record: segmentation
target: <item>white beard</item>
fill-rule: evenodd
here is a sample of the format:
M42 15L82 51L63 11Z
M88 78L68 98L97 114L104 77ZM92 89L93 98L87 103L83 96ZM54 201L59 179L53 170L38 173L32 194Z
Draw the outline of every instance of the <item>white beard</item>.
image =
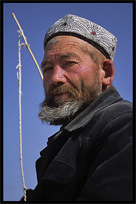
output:
M64 124L66 120L72 118L82 107L84 103L83 101L79 101L75 100L77 101L66 102L62 105L61 105L58 107L50 107L46 105L43 107L42 108L39 114L39 118L40 118L43 123L44 121L48 123L49 121L50 125L60 125Z

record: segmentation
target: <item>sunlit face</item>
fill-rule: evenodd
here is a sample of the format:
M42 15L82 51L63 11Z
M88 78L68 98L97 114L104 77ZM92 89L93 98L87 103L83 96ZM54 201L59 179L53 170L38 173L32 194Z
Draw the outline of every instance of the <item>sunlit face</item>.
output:
M96 97L102 92L102 73L101 69L98 64L95 63L86 50L87 45L91 47L88 43L82 40L72 36L58 36L48 42L46 46L43 60L41 64L43 75L43 84L46 94L46 98L45 100L47 105L52 107L56 107L68 101L76 100L80 101L85 99L88 104L91 100L91 96Z

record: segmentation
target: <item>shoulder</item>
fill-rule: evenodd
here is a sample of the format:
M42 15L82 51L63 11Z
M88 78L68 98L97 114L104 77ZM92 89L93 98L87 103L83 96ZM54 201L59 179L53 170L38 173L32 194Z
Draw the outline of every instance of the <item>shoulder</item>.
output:
M129 131L128 134L129 135L131 129L132 132L133 118L133 104L130 102L122 99L117 102L104 107L100 110L97 112L99 112L98 116L99 124L101 128L101 134L105 134L110 131L110 132L114 132L118 130L120 130L120 135L121 133L121 131L127 130Z
M115 103L111 104L110 105L103 108L104 109L100 111L102 115L104 121L105 119L106 121L106 123L108 124L117 123L115 124L119 126L119 125L124 123L125 126L125 123L128 123L133 121L133 104L130 102L122 99Z
M128 141L128 138L132 137L133 133L133 105L131 102L124 100L120 98L120 99L110 103L106 103L102 106L96 108L93 112L89 122L85 129L90 141L94 141L100 145L110 140L115 140L115 143L120 140L121 141L125 140Z
M122 118L126 119L131 117L132 119L133 111L133 103L129 101L125 100L122 98L114 87L112 87L103 94L102 95L100 99L101 99L101 104L98 106L96 108L97 111L96 112L102 120L106 121L106 123L111 122L109 121L116 120L118 118Z
M133 113L133 104L130 102L126 100L122 100L124 99L120 100L112 104L111 104L103 109L108 110L111 112L112 110L112 112L117 111L119 111L115 113L119 114L132 113Z
M124 118L128 118L133 115L133 105L132 103L128 101L123 99L115 88L116 87L111 86L101 94L99 98L95 101L93 105L94 107L92 110L90 107L90 112L89 114L94 117L91 119L94 119L102 123L102 121L106 123L106 124L115 119L115 120L120 117L122 118L124 115Z
M132 119L133 113L133 106L131 102L127 101L122 99L122 100L117 101L117 102L104 107L100 111L100 113L105 121L106 119L108 124L111 121L115 120L115 121L119 119L119 118L124 119L126 120L130 118Z

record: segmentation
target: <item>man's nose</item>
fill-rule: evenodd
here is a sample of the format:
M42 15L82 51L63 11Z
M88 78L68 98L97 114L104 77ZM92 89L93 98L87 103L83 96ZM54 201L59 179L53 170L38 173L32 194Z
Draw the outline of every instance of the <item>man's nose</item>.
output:
M65 70L63 70L59 65L55 65L57 66L54 66L52 74L50 80L50 84L53 85L57 85L61 83L66 83L67 80L65 74Z

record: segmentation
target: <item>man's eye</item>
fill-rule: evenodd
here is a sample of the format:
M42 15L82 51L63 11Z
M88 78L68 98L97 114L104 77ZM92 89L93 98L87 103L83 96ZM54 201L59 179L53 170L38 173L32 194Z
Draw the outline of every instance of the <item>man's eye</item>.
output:
M66 61L65 64L67 66L71 66L75 64L77 64L77 62L75 61Z
M50 71L54 68L51 67L45 67L47 68L43 68L43 73Z

